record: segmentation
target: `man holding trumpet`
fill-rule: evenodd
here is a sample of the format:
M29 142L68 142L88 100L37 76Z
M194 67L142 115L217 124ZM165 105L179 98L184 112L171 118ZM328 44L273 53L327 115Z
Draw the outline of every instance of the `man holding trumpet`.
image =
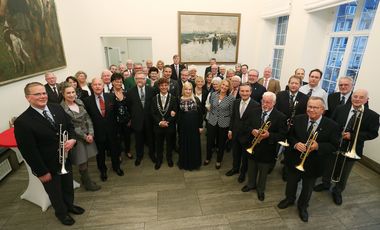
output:
M335 185L332 189L332 195L334 203L338 205L342 204L342 193L346 186L347 181L354 164L363 155L364 141L374 139L378 136L379 122L379 114L371 110L364 106L368 100L368 91L364 89L358 89L353 92L351 99L351 103L346 103L345 105L337 107L331 118L338 123L341 133L341 141L337 154L329 157L322 179L322 183L314 187L314 191L319 192L325 190L330 190L331 182L335 182Z
M322 116L325 110L325 104L322 98L313 96L309 98L307 105L307 114L302 114L295 117L294 121L289 133L288 140L290 145L288 149L287 157L284 162L288 168L288 175L285 194L287 197L278 204L278 209L284 209L295 203L298 183L302 178L302 189L297 204L300 219L305 222L309 221L307 209L312 193L316 178L321 175L325 157L329 154L336 150L339 141L338 132L338 127L336 123L328 118Z
M19 150L31 169L34 175L36 175L42 183L48 195L55 212L56 217L65 225L72 225L76 221L67 213L78 214L82 214L86 210L73 204L74 199L73 178L71 164L68 159L66 162L64 155L73 148L76 142L74 138L74 128L69 116L65 113L61 106L57 104L47 104L48 98L45 88L40 82L33 82L26 85L24 89L25 96L31 106L15 120L15 136ZM64 130L68 132L68 137L63 137ZM59 151L66 153L60 156Z

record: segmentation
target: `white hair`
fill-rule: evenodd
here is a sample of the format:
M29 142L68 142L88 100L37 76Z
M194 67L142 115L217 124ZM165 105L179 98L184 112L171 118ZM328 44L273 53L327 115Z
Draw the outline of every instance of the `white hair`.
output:
M220 84L222 80L220 77L214 77L211 82L212 84L216 83Z
M239 80L237 81L241 82L241 78L238 76L236 75L232 77L231 80Z
M274 102L276 102L276 94L275 94L272 92L268 91L266 92L262 95L263 99L265 97L271 97Z

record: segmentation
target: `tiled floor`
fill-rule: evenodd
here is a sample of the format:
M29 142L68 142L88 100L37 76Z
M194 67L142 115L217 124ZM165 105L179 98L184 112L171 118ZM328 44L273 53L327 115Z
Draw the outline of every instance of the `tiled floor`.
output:
M336 206L327 192L313 194L309 209L310 218L308 223L304 223L299 219L296 207L293 206L281 211L275 206L284 196L285 183L280 179L280 166L268 178L265 202L259 202L255 192L243 193L239 190L245 184L238 184L236 176L227 177L223 174L230 169L232 160L231 153L226 153L221 170L216 170L213 163L196 171L191 172L180 170L176 167L170 168L164 164L161 169L157 171L153 169L153 164L146 157L139 167L135 167L132 160L124 159L122 166L126 173L125 177L118 177L114 172L109 172L109 179L105 182L100 182L94 159L90 164L91 175L103 188L98 192L87 192L82 188L76 189L75 194L76 203L86 209L85 215L74 216L76 223L71 227L63 226L57 221L51 207L44 213L38 206L19 198L27 185L27 172L24 165L16 172L10 175L0 183L0 229L74 229L105 229L109 230L126 229L266 229L380 229L380 176L359 164L355 166L344 195L343 206ZM75 170L74 175L79 182L78 174Z

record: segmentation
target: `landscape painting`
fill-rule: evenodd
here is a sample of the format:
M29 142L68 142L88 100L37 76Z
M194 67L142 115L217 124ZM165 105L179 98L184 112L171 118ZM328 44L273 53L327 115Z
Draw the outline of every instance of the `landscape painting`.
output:
M36 1L16 0L0 1L0 30L2 34L0 41L0 85L6 84L57 69L65 67L66 63L57 17L56 9L54 0L40 0Z
M216 58L218 63L236 63L237 61L239 44L240 20L240 14L199 12L185 12L181 11L178 13L179 27L179 54L183 63L204 64L209 63L210 58Z

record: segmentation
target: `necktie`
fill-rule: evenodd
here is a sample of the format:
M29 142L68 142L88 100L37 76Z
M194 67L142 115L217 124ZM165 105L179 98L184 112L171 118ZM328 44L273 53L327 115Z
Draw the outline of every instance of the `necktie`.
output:
M265 122L265 118L267 114L268 113L264 111L262 114L261 120L261 124L263 124Z
M102 97L103 96L99 96L98 98L99 100L99 105L101 113L101 114L104 118L105 114L105 103Z
M341 105L345 104L345 96L342 96L340 101L339 104Z
M268 79L265 79L264 84L264 86L267 90L268 88Z
M54 85L53 90L54 93L57 97L58 95L58 94L55 86Z
M53 119L47 114L47 110L44 110L43 113L44 116L49 122L53 127L55 127L55 123Z
M357 113L357 111L355 110L350 111L353 113L353 114L347 124L345 130L347 132L353 132L355 127L354 126L355 121Z
M309 123L310 123L308 128L307 131L308 137L312 131L314 127L315 121L309 121Z
M175 65L176 73L177 77L179 77L179 70L178 65Z
M142 105L143 108L145 105L145 95L143 89L144 88L140 88L140 98Z
M246 102L242 101L240 109L240 119L242 117L244 112L246 108Z
M309 97L312 95L313 89L310 89L308 93L307 94L308 98Z

